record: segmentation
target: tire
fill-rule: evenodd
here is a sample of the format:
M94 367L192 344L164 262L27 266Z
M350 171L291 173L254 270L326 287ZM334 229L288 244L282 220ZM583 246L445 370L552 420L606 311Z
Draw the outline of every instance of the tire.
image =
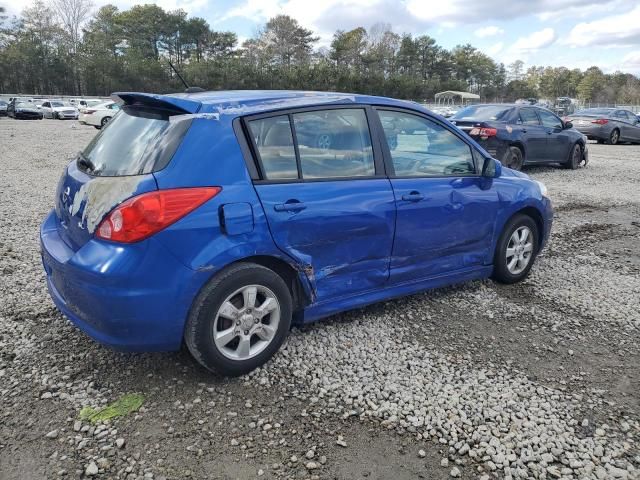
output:
M101 126L98 126L94 125L94 128L100 130L101 128Z
M111 117L104 117L101 121L101 128L105 127L108 122L110 121Z
M564 163L565 168L574 170L578 168L582 161L582 148L580 144L576 143L573 147L570 153L569 158L565 164Z
M503 158L503 164L509 168L516 170L521 170L524 162L523 152L517 147L512 146L508 148Z
M510 284L518 282L526 278L534 262L538 252L539 240L539 233L537 223L530 217L523 214L516 214L506 224L498 242L494 256L494 267L492 275L493 279L501 283ZM528 230L528 234L523 244L519 245L524 249L517 248L518 242L521 238L524 230ZM515 264L512 264L515 255ZM514 253L510 257L508 253ZM508 248L512 252L507 252ZM518 259L522 257L522 262Z
M292 313L292 299L290 291L283 279L270 269L253 263L238 263L217 274L202 290L193 303L184 332L185 343L195 360L210 371L229 376L237 376L245 374L266 363L277 351L289 333ZM262 310L258 307L268 303L272 310ZM215 339L215 333L230 332Z
M611 131L608 141L609 145L614 145L618 144L620 136L620 132L617 128Z

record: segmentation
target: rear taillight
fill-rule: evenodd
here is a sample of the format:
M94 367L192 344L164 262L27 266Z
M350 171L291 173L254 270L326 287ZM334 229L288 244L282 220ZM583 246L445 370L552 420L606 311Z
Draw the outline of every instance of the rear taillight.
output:
M221 187L197 187L195 188L184 188L155 191L139 195L124 202L110 212L101 222L96 232L96 237L106 240L125 243L133 243L147 238L172 224L215 196L221 191Z
M485 127L480 128L476 127L477 128L473 128L470 132L470 135L483 137L487 137L496 136L497 134L497 129L495 128L483 128Z
M602 125L604 125L608 123L608 119L595 119L597 120L593 120L591 123Z
M88 114L92 114L96 112L98 110L94 110L88 109L83 111L85 112L83 113Z

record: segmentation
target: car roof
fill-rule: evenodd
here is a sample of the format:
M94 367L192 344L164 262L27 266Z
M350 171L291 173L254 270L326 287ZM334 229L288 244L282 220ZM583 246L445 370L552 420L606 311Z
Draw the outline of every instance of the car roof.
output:
M163 95L157 95L133 92L126 92L116 93L112 96L118 97L126 103L145 99L149 101L170 103L192 113L199 112L205 113L214 112L222 115L239 116L292 108L320 106L330 104L369 104L406 106L421 111L427 111L424 107L414 102L392 99L390 98L348 93L305 91L277 90L226 90L224 91L209 91L193 93L178 93Z

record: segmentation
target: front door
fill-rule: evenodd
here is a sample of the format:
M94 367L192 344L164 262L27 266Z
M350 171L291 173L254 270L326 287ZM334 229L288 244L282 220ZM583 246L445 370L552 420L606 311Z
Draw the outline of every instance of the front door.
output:
M388 281L390 259L395 223L395 204L390 182L382 173L382 164L377 145L374 152L365 108L326 108L328 109L249 119L247 125L258 156L263 180L256 182L255 187L263 206L274 241L281 250L307 267L311 267L311 273L319 302L379 288Z
M566 162L573 147L569 133L565 130L562 120L554 114L546 110L538 109L538 113L541 119L543 126L546 130L547 136L547 144L546 155L544 160L554 162L558 162L562 163Z
M386 143L387 159L397 206L396 232L391 261L390 277L393 283L432 277L489 263L493 256L491 245L499 203L496 190L492 186L492 180L479 176L472 147L458 135L435 120L405 111L378 109Z

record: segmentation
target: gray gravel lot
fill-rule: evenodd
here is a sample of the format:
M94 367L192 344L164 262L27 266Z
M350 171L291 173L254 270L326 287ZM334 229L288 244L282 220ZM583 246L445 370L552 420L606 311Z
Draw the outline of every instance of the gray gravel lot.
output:
M39 255L38 226L51 205L57 180L68 159L97 133L93 128L62 121L19 121L0 119L0 479L81 478L191 478L442 479L456 477L467 479L639 479L640 467L640 146L590 144L590 166L576 171L534 167L526 172L547 184L557 210L551 242L524 283L510 286L478 281L396 300L341 315L293 331L283 350L265 367L242 379L215 378L194 363L186 352L126 356L98 346L59 315L47 294ZM82 406L101 407L132 391L143 393L146 402L138 412L97 426L78 419Z

